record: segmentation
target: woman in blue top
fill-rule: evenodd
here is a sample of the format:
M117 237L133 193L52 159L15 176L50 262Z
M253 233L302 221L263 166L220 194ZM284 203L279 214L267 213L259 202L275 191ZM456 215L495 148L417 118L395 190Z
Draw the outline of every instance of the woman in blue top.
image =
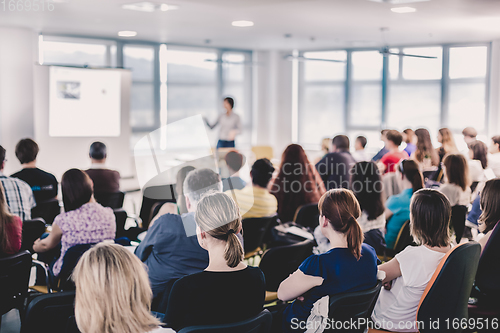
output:
M400 230L406 221L410 220L410 203L413 193L423 188L423 176L419 169L418 164L412 160L403 160L396 169L396 177L400 182L400 187L403 189L401 193L389 197L386 203L386 209L385 214L387 222L385 239L387 248L393 249Z
M356 219L360 217L361 211L358 201L352 191L345 189L335 189L327 192L322 196L318 204L320 214L319 221L322 233L329 239L331 248L328 252L322 254L309 256L300 266L298 270L280 284L278 291L278 298L283 301L296 300L283 311L283 328L285 332L300 332L299 327L305 327L308 318L315 302L323 297L346 292L352 292L364 290L371 288L377 283L377 257L374 249L370 246L363 243L363 233Z

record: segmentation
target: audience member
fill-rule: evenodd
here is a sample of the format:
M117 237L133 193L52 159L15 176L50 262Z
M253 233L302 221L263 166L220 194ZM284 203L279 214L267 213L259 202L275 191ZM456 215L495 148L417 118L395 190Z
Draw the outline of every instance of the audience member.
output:
M439 165L439 158L438 154L434 148L432 144L431 138L428 130L423 128L418 128L415 132L417 139L417 147L411 158L417 161L419 164L421 171L435 171Z
M170 294L165 318L165 322L176 331L188 326L221 324L240 321L253 317L261 312L264 304L265 294L265 282L263 272L257 267L247 266L243 261L244 251L241 243L236 236L242 229L241 218L238 206L230 197L223 193L214 192L206 195L200 199L196 210L197 238L201 246L209 252L209 265L204 271L186 276L176 281Z
M315 303L324 297L342 293L359 291L371 288L377 283L377 255L371 246L363 244L363 233L357 220L361 214L361 210L355 195L349 190L343 189L329 190L322 196L318 205L320 213L319 224L322 232L330 241L331 249L326 253L310 256L300 265L298 270L281 283L278 290L278 298L286 302L296 300L287 306L283 313L283 331L288 332L300 331L292 329L292 319L299 323L307 320Z
M384 143L384 147L381 149L379 151L372 159L372 161L377 162L388 152L388 149L386 147L386 134L389 130L387 129L385 129L381 131L381 135L380 140Z
M412 160L405 160L400 163L396 173L396 176L400 183L401 193L389 197L386 203L386 210L385 215L387 222L385 240L388 248L393 249L394 247L397 236L404 223L410 219L410 203L413 193L423 188L423 177L416 162Z
M57 248L61 243L61 248L60 253L52 268L52 272L56 277L61 269L66 251L73 246L81 244L89 244L96 243L107 240L112 240L115 238L116 228L115 216L112 209L108 207L103 207L94 201L93 194L93 185L91 180L87 174L83 171L78 169L70 169L63 174L61 182L62 195L65 212L57 216L52 225L52 230L46 238L36 240L33 245L34 252L41 253Z
M301 146L296 144L291 144L285 150L282 155L280 168L276 177L271 181L270 188L270 192L276 197L278 204L278 215L282 222L292 221L296 211L302 205L318 202L325 189L323 182L315 168L309 161L305 152ZM329 158L332 153L329 153L322 161ZM319 162L319 165L324 162Z
M74 271L72 277L76 285L75 308L76 323L80 331L86 333L92 332L121 333L150 333L173 332L172 330L160 328L160 321L150 313L151 299L152 294L146 270L140 261L124 247L114 244L98 244L83 254Z
M444 159L443 163L444 167L445 183L439 189L448 199L452 207L456 205L462 205L467 206L470 204L471 194L468 165L465 157L461 154L449 154Z
M479 240L480 244L483 250L490 237L493 230L500 220L500 179L496 178L486 182L484 187L481 193L480 200L480 205L482 212L478 220L479 225L479 229L485 236Z
M91 144L89 154L91 161L91 168L85 171L93 181L94 185L94 192L99 193L114 193L119 191L120 187L120 175L118 171L108 169L106 165L107 155L107 149L105 144L101 142L95 142Z
M20 217L22 221L29 220L31 219L31 209L36 206L35 200L30 186L25 182L17 178L5 176L3 172L6 160L5 158L6 154L6 150L0 145L0 181L4 189L4 193L9 212Z
M488 149L485 143L481 141L477 140L469 143L469 159L468 163L469 167L471 182L482 182L486 180L485 170L487 169L488 165L487 153Z
M439 128L437 139L439 143L441 143L440 147L436 149L439 157L439 161L442 162L445 156L449 154L455 154L459 152L454 140L452 132L447 128L441 128L440 130Z
M366 152L365 148L367 144L367 140L366 137L362 136L358 136L355 141L355 151L352 155L352 156L356 162L370 161L371 159L367 152Z
M438 191L429 189L423 189L415 193L411 203L410 232L419 246L409 246L390 261L379 266L379 270L386 272L386 277L383 281L384 287L381 291L373 312L372 317L374 324L383 329L398 332L413 332L418 331L416 320L417 311L421 297L441 260L451 248L450 244L449 225L451 214L451 207L449 202L443 194ZM410 328L408 323L414 323Z
M176 178L176 183L175 187L176 193L176 202L178 209L178 213L182 215L183 214L188 213L188 211L186 205L186 201L183 189L183 184L188 173L196 169L192 166L185 166L178 171Z
M492 170L496 177L500 177L500 135L496 135L498 136L493 136L491 139L491 143L489 148L488 161L488 165Z
M264 158L256 161L253 165L250 174L253 183L240 190L231 190L224 192L233 198L238 205L243 218L255 218L271 216L276 214L278 205L276 197L270 193L267 187L275 170L272 164L268 159Z
M23 169L20 171L11 175L11 177L19 178L27 183L31 188L36 202L39 203L56 198L58 193L58 182L54 175L37 168L36 164L36 160L39 150L37 143L31 139L27 138L19 141L16 146L15 153Z
M469 148L469 145L474 142L476 141L477 134L477 130L475 128L471 127L467 127L463 129L462 133L464 138L464 142L467 144L467 148Z
M386 147L388 151L380 160L380 164L383 171L386 173L395 172L395 166L403 159L408 159L409 155L404 150L400 150L399 147L402 142L402 135L398 131L394 130L389 130L386 134Z
M416 149L416 146L417 138L413 130L409 128L408 128L402 131L403 140L406 144L406 146L403 150L409 155L407 156L411 156Z
M5 195L4 190L2 185L0 183L0 257L7 255L11 255L16 253L20 250L22 241L22 223L21 219L17 216L10 213L5 199Z
M331 141L331 138L323 138L321 142L321 149L320 153L321 155L316 157L314 160L314 164L318 163L325 155L329 153Z
M316 168L324 183L326 190L337 188L349 188L349 171L356 162L349 152L350 141L348 137L344 135L338 135L333 138L331 148L331 152L324 157L321 161L316 164Z
M223 186L223 191L235 189L239 190L245 187L247 183L243 179L239 177L239 171L244 163L244 156L236 151L231 151L226 154L225 159L226 164L228 171L229 176L222 180Z

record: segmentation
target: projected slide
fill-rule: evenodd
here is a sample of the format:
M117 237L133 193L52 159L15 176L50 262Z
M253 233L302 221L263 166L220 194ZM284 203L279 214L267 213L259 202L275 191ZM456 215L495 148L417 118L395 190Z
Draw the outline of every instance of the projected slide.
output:
M121 107L120 103L121 75L120 71L59 67L50 67L49 81L50 85L49 94L49 135L53 137L120 137L120 115Z

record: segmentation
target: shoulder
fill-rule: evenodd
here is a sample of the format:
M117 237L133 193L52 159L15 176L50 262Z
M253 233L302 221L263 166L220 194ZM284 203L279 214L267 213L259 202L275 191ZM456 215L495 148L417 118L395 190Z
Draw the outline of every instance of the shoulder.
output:
M376 252L373 247L365 243L362 243L361 253L362 257L372 259L376 264L377 260L377 256Z
M11 176L9 177L18 178L22 177L23 173L25 173L24 171L26 170L24 169L21 170L11 175Z

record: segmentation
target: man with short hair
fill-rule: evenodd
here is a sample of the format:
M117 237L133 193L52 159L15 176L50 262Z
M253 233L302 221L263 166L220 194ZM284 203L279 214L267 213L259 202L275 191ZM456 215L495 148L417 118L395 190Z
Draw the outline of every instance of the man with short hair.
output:
M352 157L356 160L356 162L370 161L370 158L367 153L365 149L366 145L367 145L367 141L366 137L362 136L358 136L355 141L355 151L356 152L352 153Z
M250 173L253 183L240 190L230 190L225 193L232 196L240 208L243 218L255 218L271 216L277 213L277 200L275 196L270 193L267 187L275 169L272 164L267 158L263 158L256 161L253 165Z
M386 139L386 134L389 130L387 129L385 129L381 131L381 135L380 140L384 142L384 147L381 149L379 151L372 159L372 161L377 162L388 152L388 149L386 147L386 143L387 137Z
M498 136L493 136L491 139L491 143L489 148L488 161L488 167L491 168L494 173L496 177L500 177L500 135L496 135Z
M463 129L462 133L464 137L464 140L468 147L471 143L476 141L477 134L477 130L472 127L467 127Z
M20 217L22 221L29 220L31 219L31 209L36 206L32 190L27 183L17 178L9 177L5 176L3 172L6 160L5 158L6 154L6 150L0 145L0 181L4 189L5 197L10 213L11 213Z
M39 147L35 141L29 138L21 139L16 146L15 153L23 169L11 175L11 176L22 180L28 184L31 188L36 202L39 203L56 198L58 193L58 182L54 175L37 168L36 163L37 163L36 159L39 151Z
M101 142L95 142L90 146L89 155L92 163L90 169L85 171L93 181L94 185L94 193L114 193L119 191L120 187L120 175L118 171L113 170L106 168L107 150L106 145Z
M344 135L338 135L333 138L329 153L322 158L316 165L316 168L322 179L327 190L338 188L349 188L350 176L349 171L356 162L349 152L350 141L348 137Z
M239 190L244 188L246 186L246 182L240 177L238 172L242 167L244 163L244 156L236 151L231 151L226 154L225 159L226 164L229 175L227 178L223 179L223 192L230 190L235 189Z
M385 173L395 172L395 166L403 159L408 159L409 157L406 151L402 150L402 152L399 148L402 142L402 137L401 133L395 130L389 130L386 135L386 148L389 150L388 153L383 156L379 163L379 165L384 172Z

